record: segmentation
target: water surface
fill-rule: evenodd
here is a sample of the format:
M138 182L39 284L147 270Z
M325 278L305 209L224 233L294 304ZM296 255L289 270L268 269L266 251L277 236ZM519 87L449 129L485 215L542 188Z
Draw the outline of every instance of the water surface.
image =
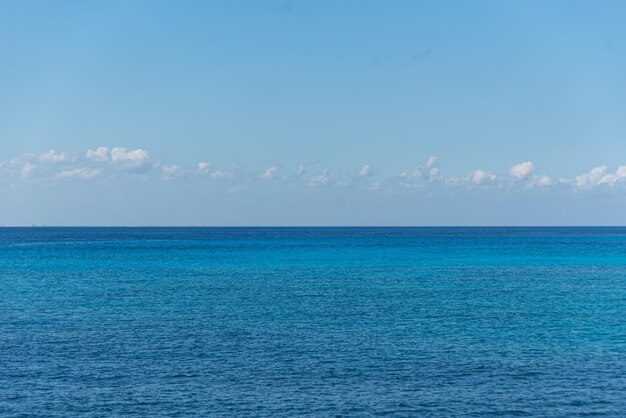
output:
M544 416L626 416L626 228L0 228L0 415L235 416L470 416L491 415Z

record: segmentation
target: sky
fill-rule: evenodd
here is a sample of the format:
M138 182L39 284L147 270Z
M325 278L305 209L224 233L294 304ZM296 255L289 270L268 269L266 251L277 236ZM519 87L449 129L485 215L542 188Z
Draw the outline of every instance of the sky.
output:
M626 24L626 1L417 1L315 0L267 1L26 1L0 2L0 225L626 225Z

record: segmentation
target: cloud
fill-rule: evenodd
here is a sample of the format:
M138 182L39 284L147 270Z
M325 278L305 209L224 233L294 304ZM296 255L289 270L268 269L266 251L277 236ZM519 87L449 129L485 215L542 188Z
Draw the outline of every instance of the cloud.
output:
M101 147L97 147L95 151L90 149L86 152L86 157L88 160L105 162L109 160L109 149L108 147L100 146Z
M510 175L518 180L522 180L526 178L535 168L534 164L530 161L526 161L512 166L510 169Z
M215 170L209 175L213 178L225 178L230 176L230 172L227 170Z
M233 164L231 168L227 170L220 169L212 171L210 174L210 177L216 179L232 179L238 177L238 175L240 171L239 167L237 165Z
M331 178L331 176L328 170L324 170L323 172L316 176L313 176L308 179L308 185L313 187L317 187L322 186L328 184Z
M40 154L39 157L39 161L43 163L48 163L53 164L60 163L66 161L67 157L65 153L58 153L53 149L52 149L48 151Z
M418 165L414 170L406 170L400 174L400 176L405 185L415 187L434 180L439 177L439 168L434 165L437 163L437 157L431 155L428 159L425 165Z
M428 187L429 192L460 190L464 188L471 190L477 186L493 185L500 189L522 193L526 190L536 188L575 192L580 192L601 187L606 190L623 186L626 191L626 165L619 166L612 173L605 164L572 178L561 178L535 174L535 166L530 160L511 166L507 173L498 173L483 169L477 169L464 176L448 176L440 174L437 157L431 156L423 163L394 177L372 181L374 171L371 165L365 163L356 171L337 172L326 169L315 174L309 172L305 165L299 165L295 171L284 171L279 164L270 166L260 173L249 172L234 165L229 169L215 169L211 163L203 161L188 167L181 165L151 160L149 152L141 148L131 149L116 147L99 146L80 154L61 152L54 149L38 154L26 154L0 163L0 183L11 182L16 185L21 181L38 183L71 179L89 180L97 178L121 179L128 175L140 180L164 181L168 180L185 181L194 177L198 182L213 179L222 179L231 186L235 186L235 181L247 189L254 187L254 183L279 179L283 182L318 187L322 186L353 187L363 190L387 189L392 190Z
M492 173L479 169L478 169L469 174L469 178L470 182L474 184L482 184L488 182L492 182L496 180L496 175Z
M23 178L28 178L32 174L36 167L34 164L27 162L23 164L20 172L20 176Z
M199 162L197 165L197 170L202 173L207 173L210 167L210 162Z
M2 179L15 178L34 180L49 181L76 178L87 180L101 176L114 175L121 172L143 173L148 174L148 169L158 166L158 164L150 165L148 152L142 149L130 150L119 147L111 149L102 145L94 149L88 149L81 158L78 154L69 154L65 152L59 152L54 149L38 154L26 154L1 164L1 175ZM54 168L60 164L64 168L60 171Z
M575 183L578 188L587 189L602 185L612 186L626 179L626 166L619 166L615 173L609 173L607 165L603 165L593 168L590 172L580 175L575 178Z
M30 178L37 168L37 155L33 154L26 154L6 161L0 162L0 181L2 180L14 178L21 178L23 179Z
M145 166L149 159L149 155L148 152L142 149L137 149L128 151L126 148L116 147L111 150L111 162L133 169L137 169Z
M371 166L366 164L360 169L358 173L357 172L358 177L366 177L370 175L372 170L371 171Z
M260 177L261 179L270 180L274 178L277 173L278 173L279 169L277 166L270 166Z
M163 177L164 179L169 180L171 179L181 172L181 168L177 165L166 165L162 167Z
M608 166L604 165L593 168L590 172L580 175L575 178L576 185L580 188L586 188L596 186L603 183L603 180L607 174L607 167Z
M554 185L555 183L549 176L543 175L536 175L531 177L528 183L529 188L530 187L536 187L534 186L544 187Z
M101 174L101 170L87 167L82 167L80 168L76 168L72 169L64 170L57 174L56 178L61 179L73 178L77 178L83 180L89 180L97 177Z

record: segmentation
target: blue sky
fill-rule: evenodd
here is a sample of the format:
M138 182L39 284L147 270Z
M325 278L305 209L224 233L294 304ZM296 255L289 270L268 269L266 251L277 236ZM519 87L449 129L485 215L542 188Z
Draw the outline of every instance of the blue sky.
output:
M141 2L22 1L0 3L0 224L111 225L463 225L626 224L626 3L619 1L292 1Z

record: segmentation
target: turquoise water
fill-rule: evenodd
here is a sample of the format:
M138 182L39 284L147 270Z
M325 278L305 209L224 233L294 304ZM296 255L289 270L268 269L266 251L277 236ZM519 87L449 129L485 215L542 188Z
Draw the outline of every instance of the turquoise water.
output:
M0 228L0 416L85 416L295 416L493 416L626 416L626 228Z

